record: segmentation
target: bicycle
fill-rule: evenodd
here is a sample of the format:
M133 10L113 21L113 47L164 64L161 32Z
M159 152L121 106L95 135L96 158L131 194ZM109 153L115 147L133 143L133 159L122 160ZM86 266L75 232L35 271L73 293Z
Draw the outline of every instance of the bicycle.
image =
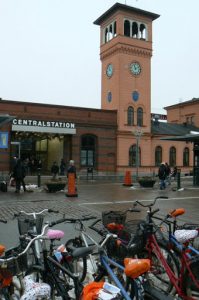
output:
M66 252L56 251L56 249L53 253L53 242L55 239L59 239L63 237L63 231L53 231L47 232L46 236L44 235L45 231L48 227L52 227L58 224L65 222L70 222L75 219L63 218L45 225L42 230L42 233L33 239L34 241L36 240L43 241L42 246L42 264L35 264L28 268L26 275L31 275L34 281L41 281L49 284L51 288L51 299L56 299L57 296L64 300L73 299L72 290L75 294L75 299L79 299L83 288L83 286L79 279L79 274L74 273L72 264L71 263L72 258L86 257L93 251L93 247L83 247L72 250L70 253ZM50 252L45 243L46 239L51 241Z
M183 299L188 300L199 299L192 296L192 282L190 282L190 277L197 289L199 289L199 281L194 274L193 269L198 269L199 265L199 258L197 250L190 246L185 246L178 242L172 233L171 228L171 223L167 222L167 220L171 214L162 219L160 224L156 225L153 220L154 216L160 209L151 210L158 198L157 196L152 204L145 205L139 201L135 201L143 207L148 208L146 221L140 224L140 238L142 238L142 246L144 257L150 258L154 267L154 272L151 272L154 276L150 278L154 285L162 289L166 287L166 291L178 294ZM160 228L165 222L169 227L169 235L168 240L165 236L161 234ZM161 249L164 249L169 256L163 255ZM156 235L158 233L161 239L158 239ZM143 256L139 253L139 257ZM160 281L156 282L157 278ZM193 296L195 291L193 290Z
M88 258L91 259L93 268L93 273L92 271L93 278L96 282L100 281L108 275L121 292L123 299L133 299L134 295L138 299L143 299L143 294L144 292L153 299L157 299L161 300L165 299L173 299L172 297L168 296L163 293L161 293L156 289L151 288L145 283L143 289L143 283L140 278L136 278L140 275L148 270L148 266L144 265L142 272L136 276L131 278L128 275L127 286L123 277L125 276L125 269L124 265L120 264L109 257L106 252L106 246L109 240L113 238L117 240L117 235L110 233L106 231L106 235L103 229L103 239L99 242L95 241L93 237L88 234L83 225L81 219L75 220L76 219L69 221L80 224L80 227L78 229L80 232L79 236L69 240L66 244L66 249L78 247L84 244L88 247L89 241L96 246L99 252L91 253L91 257ZM95 220L93 224L88 226L89 228L93 229L94 225L100 220ZM99 255L100 259L96 259L96 255ZM126 291L125 286L130 292L130 297L128 291ZM134 260L134 267L136 270L135 264L136 260ZM142 260L139 260L139 263L142 264ZM116 269L119 270L119 273L116 272ZM119 280L123 278L122 281ZM92 219L92 217L89 218Z

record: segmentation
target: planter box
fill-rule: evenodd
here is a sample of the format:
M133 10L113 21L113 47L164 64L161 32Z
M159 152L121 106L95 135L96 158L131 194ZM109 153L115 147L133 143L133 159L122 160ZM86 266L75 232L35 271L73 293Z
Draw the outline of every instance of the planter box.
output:
M151 179L145 179L147 180L143 179L139 179L138 181L141 187L145 187L148 188L146 187L152 188L154 185L156 181L157 180Z
M66 185L66 183L62 182L54 182L50 183L51 182L45 184L49 192L56 192L61 190L65 190L64 189Z

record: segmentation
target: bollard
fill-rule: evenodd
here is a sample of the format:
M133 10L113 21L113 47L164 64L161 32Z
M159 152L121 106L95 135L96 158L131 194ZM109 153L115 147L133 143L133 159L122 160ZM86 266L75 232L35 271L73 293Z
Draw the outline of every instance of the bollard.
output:
M181 169L177 169L177 190L181 189L181 176L180 178L181 173Z
M41 187L41 170L39 167L37 170L38 172L37 177L38 175L37 182L38 187Z

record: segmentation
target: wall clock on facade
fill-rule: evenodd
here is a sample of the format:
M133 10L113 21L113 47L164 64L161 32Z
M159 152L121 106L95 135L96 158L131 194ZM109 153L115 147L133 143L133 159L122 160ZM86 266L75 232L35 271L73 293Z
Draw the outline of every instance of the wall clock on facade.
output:
M141 67L139 63L138 62L134 62L130 64L130 70L132 74L136 76L139 75L140 75L141 71Z
M113 65L112 64L108 64L107 68L106 69L106 75L109 77L111 77L113 73Z

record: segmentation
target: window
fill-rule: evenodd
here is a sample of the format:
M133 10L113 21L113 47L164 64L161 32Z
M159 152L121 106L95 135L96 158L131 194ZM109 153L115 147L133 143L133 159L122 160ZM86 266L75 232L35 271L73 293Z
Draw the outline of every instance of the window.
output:
M133 126L134 124L134 111L133 107L130 106L128 109L127 116L127 123L129 126Z
M169 156L169 163L171 167L176 166L176 148L175 147L171 147L170 149Z
M162 160L162 147L161 146L157 146L155 149L155 166L159 166L161 164Z
M189 166L189 148L185 147L187 148L184 148L183 153L183 166Z
M95 160L96 146L96 137L91 135L86 135L82 137L81 144L81 156L80 160L81 162L81 166L87 167L96 165L95 164Z
M125 20L124 23L124 35L130 37L130 22L127 20Z
M137 149L136 145L132 145L129 149L129 166L137 166L137 159L136 161L137 154L136 156L137 152L136 154ZM141 150L139 146L138 166L142 165L141 164Z
M143 109L142 108L138 108L137 111L137 125L141 127L143 126Z
M133 22L132 25L132 37L134 38L138 38L138 24L135 22Z

